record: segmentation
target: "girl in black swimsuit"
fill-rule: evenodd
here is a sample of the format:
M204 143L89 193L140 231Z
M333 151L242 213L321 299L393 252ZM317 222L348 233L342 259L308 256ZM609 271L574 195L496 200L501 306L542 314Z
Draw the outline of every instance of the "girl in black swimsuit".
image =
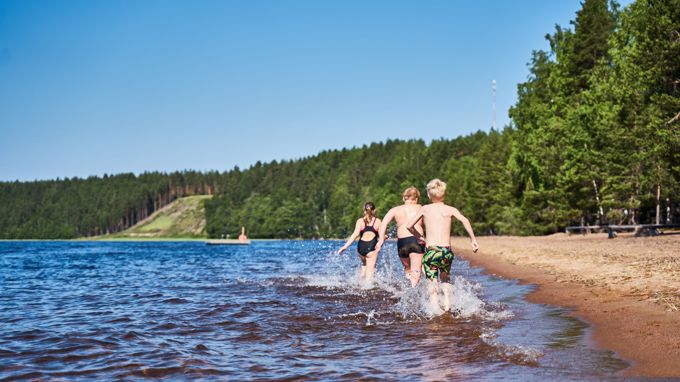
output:
M371 202L364 203L364 216L356 221L355 227L354 231L345 244L337 252L341 253L345 250L358 238L357 251L362 264L360 274L361 278L368 280L372 279L375 270L375 266L377 259L377 252L375 249L378 239L378 232L381 222L376 216L375 205Z

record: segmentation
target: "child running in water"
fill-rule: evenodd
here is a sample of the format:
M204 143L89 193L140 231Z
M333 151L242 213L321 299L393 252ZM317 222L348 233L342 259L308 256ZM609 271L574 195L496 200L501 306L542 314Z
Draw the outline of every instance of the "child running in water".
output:
M469 220L454 207L444 204L444 199L446 188L446 183L438 179L433 179L427 185L427 192L432 204L424 205L407 224L407 229L418 239L423 239L422 235L415 226L422 220L425 227L425 240L427 249L422 261L423 266L426 276L430 281L430 302L435 306L439 306L439 290L437 279L441 280L444 293L444 311L451 311L451 305L449 295L451 288L449 277L450 268L455 255L450 248L451 232L451 220L453 216L463 224L470 238L473 252L477 252L479 247Z
M415 287L420 279L421 273L421 263L424 252L424 245L415 238L406 228L406 224L415 216L422 206L419 203L420 197L420 193L416 187L410 187L403 191L402 199L404 204L390 209L383 219L379 232L379 239L375 250L379 252L386 238L386 229L388 224L395 219L397 226L397 239L398 255L404 269L407 278L410 282L412 287ZM422 234L423 230L422 222L417 222L414 228Z
M364 204L364 216L356 221L355 228L345 244L337 251L339 255L348 248L358 237L359 239L357 246L358 255L361 261L361 266L360 277L367 281L371 280L375 271L375 267L377 260L378 251L376 250L376 246L378 238L378 231L381 225L381 220L376 217L375 206L371 201Z

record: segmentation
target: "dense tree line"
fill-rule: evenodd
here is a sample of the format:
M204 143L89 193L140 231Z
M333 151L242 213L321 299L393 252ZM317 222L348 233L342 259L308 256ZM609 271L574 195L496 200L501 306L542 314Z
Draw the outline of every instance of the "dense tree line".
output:
M437 140L427 144L421 140L400 141L390 140L357 148L323 152L316 156L299 160L257 164L245 171L235 169L225 174L217 184L218 194L206 203L207 229L210 236L235 235L242 224L248 227L250 235L256 237L338 237L347 235L353 228L355 220L360 216L363 203L370 200L375 203L379 213L386 213L389 208L401 203L401 192L408 186L415 185L424 191L424 185L435 176L450 180L448 200L458 205L463 205L482 230L497 232L506 228L499 217L508 211L493 204L504 197L495 190L498 184L510 184L510 175L506 168L510 153L510 128L502 132L493 131L489 133L480 132L451 140Z
M515 126L512 157L509 166L514 178L514 193L521 218L534 226L528 232L552 232L569 223L587 223L610 222L619 223L664 222L669 207L675 215L679 193L680 151L680 0L638 0L620 12L616 4L603 0L586 0L573 23L574 31L557 27L554 33L547 36L551 50L534 52L530 66L531 75L527 82L519 85L517 104L509 111Z
M297 160L257 163L244 171L238 168L222 173L131 174L51 181L0 183L0 238L69 238L121 231L181 195L215 194L206 204L207 233L210 237L236 236L241 226L246 226L250 237L339 237L348 235L364 201L374 201L380 215L399 203L402 190L414 184L422 190L429 179L438 177L448 182L447 202L460 208L481 234L542 234L555 232L573 224L678 222L680 190L680 0L638 0L621 11L616 3L603 0L584 0L571 29L558 26L548 37L550 51L534 51L527 81L518 85L518 101L509 112L514 124L500 131L479 132L463 137L427 142L390 140L357 148L321 152L315 156Z

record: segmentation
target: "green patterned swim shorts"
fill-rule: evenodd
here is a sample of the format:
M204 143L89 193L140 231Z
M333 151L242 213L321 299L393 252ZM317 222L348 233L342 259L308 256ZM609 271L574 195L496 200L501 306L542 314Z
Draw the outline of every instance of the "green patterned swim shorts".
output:
M442 272L448 274L450 270L452 262L454 258L454 254L449 247L437 246L432 246L427 248L427 250L422 259L423 268L428 279L437 279L441 271Z

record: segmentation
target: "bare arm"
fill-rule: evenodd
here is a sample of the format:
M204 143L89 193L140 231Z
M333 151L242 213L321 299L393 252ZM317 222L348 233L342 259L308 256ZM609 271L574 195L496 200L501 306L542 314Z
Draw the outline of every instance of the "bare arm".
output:
M456 208L452 208L452 216L459 220L463 225L470 238L473 252L477 252L479 246L476 240L473 230L469 221L466 217L459 212Z
M421 207L413 218L407 223L406 227L409 232L414 235L415 238L419 241L425 241L424 237L415 227L418 223L423 217L423 208L425 207Z
M375 250L379 252L386 238L386 230L388 225L394 218L394 209L390 209L383 219L378 232L379 239L376 245L376 249Z
M337 253L340 254L346 250L356 239L359 235L359 233L361 229L361 222L360 224L361 219L358 219L355 225L355 228L353 232L350 236L345 244L339 249Z

